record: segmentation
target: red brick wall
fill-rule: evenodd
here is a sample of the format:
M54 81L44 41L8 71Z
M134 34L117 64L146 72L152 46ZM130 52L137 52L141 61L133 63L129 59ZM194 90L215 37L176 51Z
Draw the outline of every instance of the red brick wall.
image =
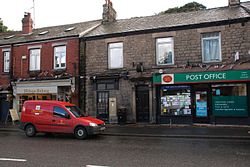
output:
M71 39L69 40L64 40L49 42L44 42L32 44L23 44L25 45L14 46L13 53L13 66L14 78L29 78L29 51L28 47L35 46L42 46L41 51L41 65L40 67L41 71L46 71L53 72L54 66L54 55L53 44L56 43L66 43L66 72L74 76L78 75L79 49L79 44L78 39ZM27 58L22 60L22 56L27 56L25 57ZM74 68L74 63L76 63L76 68Z

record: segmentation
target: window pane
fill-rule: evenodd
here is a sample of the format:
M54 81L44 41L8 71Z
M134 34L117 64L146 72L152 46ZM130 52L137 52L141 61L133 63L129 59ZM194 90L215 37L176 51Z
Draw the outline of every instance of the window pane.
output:
M213 115L218 116L229 117L233 116L234 117L247 117L248 115L248 106L247 89L247 85L245 84L220 84L216 85L212 85L212 107Z
M4 52L4 72L9 72L9 65L10 61L9 63L10 59L10 52Z
M157 49L156 47L157 51L156 49L157 57L157 64L160 65L169 64L173 64L173 57L174 59L173 51L173 47L172 38L159 38L161 39L157 39L157 45L156 43Z
M203 61L208 62L219 61L221 60L220 49L220 38L219 33L207 33L202 35L203 47Z
M54 112L53 113L54 115L63 117L66 116L67 112L62 108L58 107L54 107Z
M172 115L177 115L175 116L182 115L191 115L191 93L190 86L186 86L182 85L184 86L162 86L161 89L161 114L162 116L167 115L171 116Z
M54 47L54 68L65 68L66 66L66 46L57 46L59 47Z
M121 43L116 43L114 44L109 44L109 68L122 68L123 66L123 44Z
M33 49L31 50L30 51L30 70L40 70L40 49Z

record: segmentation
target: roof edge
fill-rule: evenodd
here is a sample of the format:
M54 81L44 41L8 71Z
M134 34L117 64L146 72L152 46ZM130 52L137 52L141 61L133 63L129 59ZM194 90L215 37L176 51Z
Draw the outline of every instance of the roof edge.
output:
M194 24L178 26L168 27L163 27L159 28L142 30L132 31L122 32L111 34L106 34L102 35L92 36L86 37L88 36L82 37L86 40L91 40L109 38L123 36L138 35L147 33L146 34L152 33L163 32L165 32L181 30L193 29L200 28L218 26L227 25L240 23L244 22L248 22L250 19L250 15L249 17L233 19L231 20L225 20L214 22L210 22Z

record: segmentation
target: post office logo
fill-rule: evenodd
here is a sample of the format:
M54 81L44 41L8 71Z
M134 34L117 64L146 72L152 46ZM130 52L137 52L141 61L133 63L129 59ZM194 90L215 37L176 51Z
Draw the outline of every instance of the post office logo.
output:
M174 84L174 74L163 74L162 77L162 84Z

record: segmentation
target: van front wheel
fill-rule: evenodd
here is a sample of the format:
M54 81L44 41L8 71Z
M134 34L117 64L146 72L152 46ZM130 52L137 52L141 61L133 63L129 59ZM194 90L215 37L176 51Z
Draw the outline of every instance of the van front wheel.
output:
M25 132L26 136L31 137L35 136L36 135L36 131L34 126L32 125L27 125L27 128L26 126Z
M86 139L88 135L86 129L83 127L77 127L75 130L74 134L77 139Z

